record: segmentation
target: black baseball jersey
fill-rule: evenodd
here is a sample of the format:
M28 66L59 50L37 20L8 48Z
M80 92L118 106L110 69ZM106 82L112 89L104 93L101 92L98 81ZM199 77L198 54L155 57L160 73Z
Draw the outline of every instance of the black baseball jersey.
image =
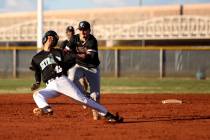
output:
M51 49L51 51L45 51L43 50L38 53L32 58L31 64L31 68L34 72L35 70L35 78L36 82L41 82L41 76L44 83L45 81L45 83L49 80L53 78L60 77L62 74L63 76L63 63L64 57L62 51L57 49Z
M90 34L88 39L84 42L80 40L80 35L78 34L74 36L74 39L72 43L74 43L70 46L82 47L86 48L87 51L92 52L91 55L87 55L89 56L84 59L80 59L78 56L76 59L76 63L82 66L89 68L93 68L97 67L100 63L98 55L98 44L96 38L92 35Z
M72 40L65 40L62 42L60 47L63 51L64 55L64 59L65 63L64 70L66 71L70 68L76 64L76 45L73 45L73 39L75 38L70 39Z
M64 40L61 44L60 48L64 50L65 49L69 50L70 51L75 51L76 50L76 46L74 45L72 45L74 40L75 35L73 35L72 39L68 40Z
M69 49L70 49L68 44L71 42L69 40L65 40L61 43L60 48L62 49L66 49L64 48Z

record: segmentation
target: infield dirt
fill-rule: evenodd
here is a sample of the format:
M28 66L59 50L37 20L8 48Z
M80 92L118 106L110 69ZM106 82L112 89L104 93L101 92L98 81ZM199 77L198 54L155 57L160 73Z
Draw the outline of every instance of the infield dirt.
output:
M124 140L141 140L139 139L145 140L149 139L156 140L206 140L210 139L210 95L204 94L188 94L184 95L154 94L110 94L102 95L101 103L107 107L112 112L117 112L125 118L125 122L120 124L111 124L107 123L103 120L95 121L92 120L92 114L89 108L85 110L79 105L67 97L63 96L49 100L54 110L54 116L47 116L37 117L33 115L32 111L35 105L31 94L19 94L17 95L0 95L0 140L28 140L32 139L47 140L77 140L84 139L91 140L95 139ZM183 101L183 104L162 104L161 101L165 99L172 99L179 99Z

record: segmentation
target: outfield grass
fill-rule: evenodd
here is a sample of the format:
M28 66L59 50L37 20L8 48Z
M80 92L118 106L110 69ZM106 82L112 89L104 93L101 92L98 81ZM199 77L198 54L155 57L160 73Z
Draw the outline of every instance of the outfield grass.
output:
M184 79L162 79L164 80L156 79L149 79L129 78L122 78L118 79L108 78L104 78L102 81L102 92L115 93L210 93L210 80L204 80Z
M210 80L203 80L183 79L164 79L162 80L156 79L128 78L102 78L101 81L101 92L104 93L210 93ZM30 88L31 84L33 83L33 79L0 79L0 93L31 93ZM44 85L43 83L42 88Z

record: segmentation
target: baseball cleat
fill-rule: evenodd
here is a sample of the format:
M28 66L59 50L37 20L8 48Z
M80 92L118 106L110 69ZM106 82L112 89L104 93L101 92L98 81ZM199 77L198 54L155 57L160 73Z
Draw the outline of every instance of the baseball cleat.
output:
M53 111L51 107L49 106L47 106L43 108L34 108L33 111L34 115L37 116L49 115L53 115Z
M123 121L123 117L120 117L118 113L115 114L117 115L114 115L108 112L105 116L105 118L106 118L108 122L113 123L122 123Z

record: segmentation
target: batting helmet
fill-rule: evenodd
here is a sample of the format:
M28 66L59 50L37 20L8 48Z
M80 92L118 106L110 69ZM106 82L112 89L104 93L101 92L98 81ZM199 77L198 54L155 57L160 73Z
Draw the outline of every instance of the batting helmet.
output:
M86 21L81 21L79 24L79 25L78 29L81 30L85 30L90 29L90 23Z
M59 39L59 37L55 31L51 30L50 30L46 32L43 37L42 40L43 45L47 42L48 36L52 36L53 38L53 40L52 47L56 46Z

